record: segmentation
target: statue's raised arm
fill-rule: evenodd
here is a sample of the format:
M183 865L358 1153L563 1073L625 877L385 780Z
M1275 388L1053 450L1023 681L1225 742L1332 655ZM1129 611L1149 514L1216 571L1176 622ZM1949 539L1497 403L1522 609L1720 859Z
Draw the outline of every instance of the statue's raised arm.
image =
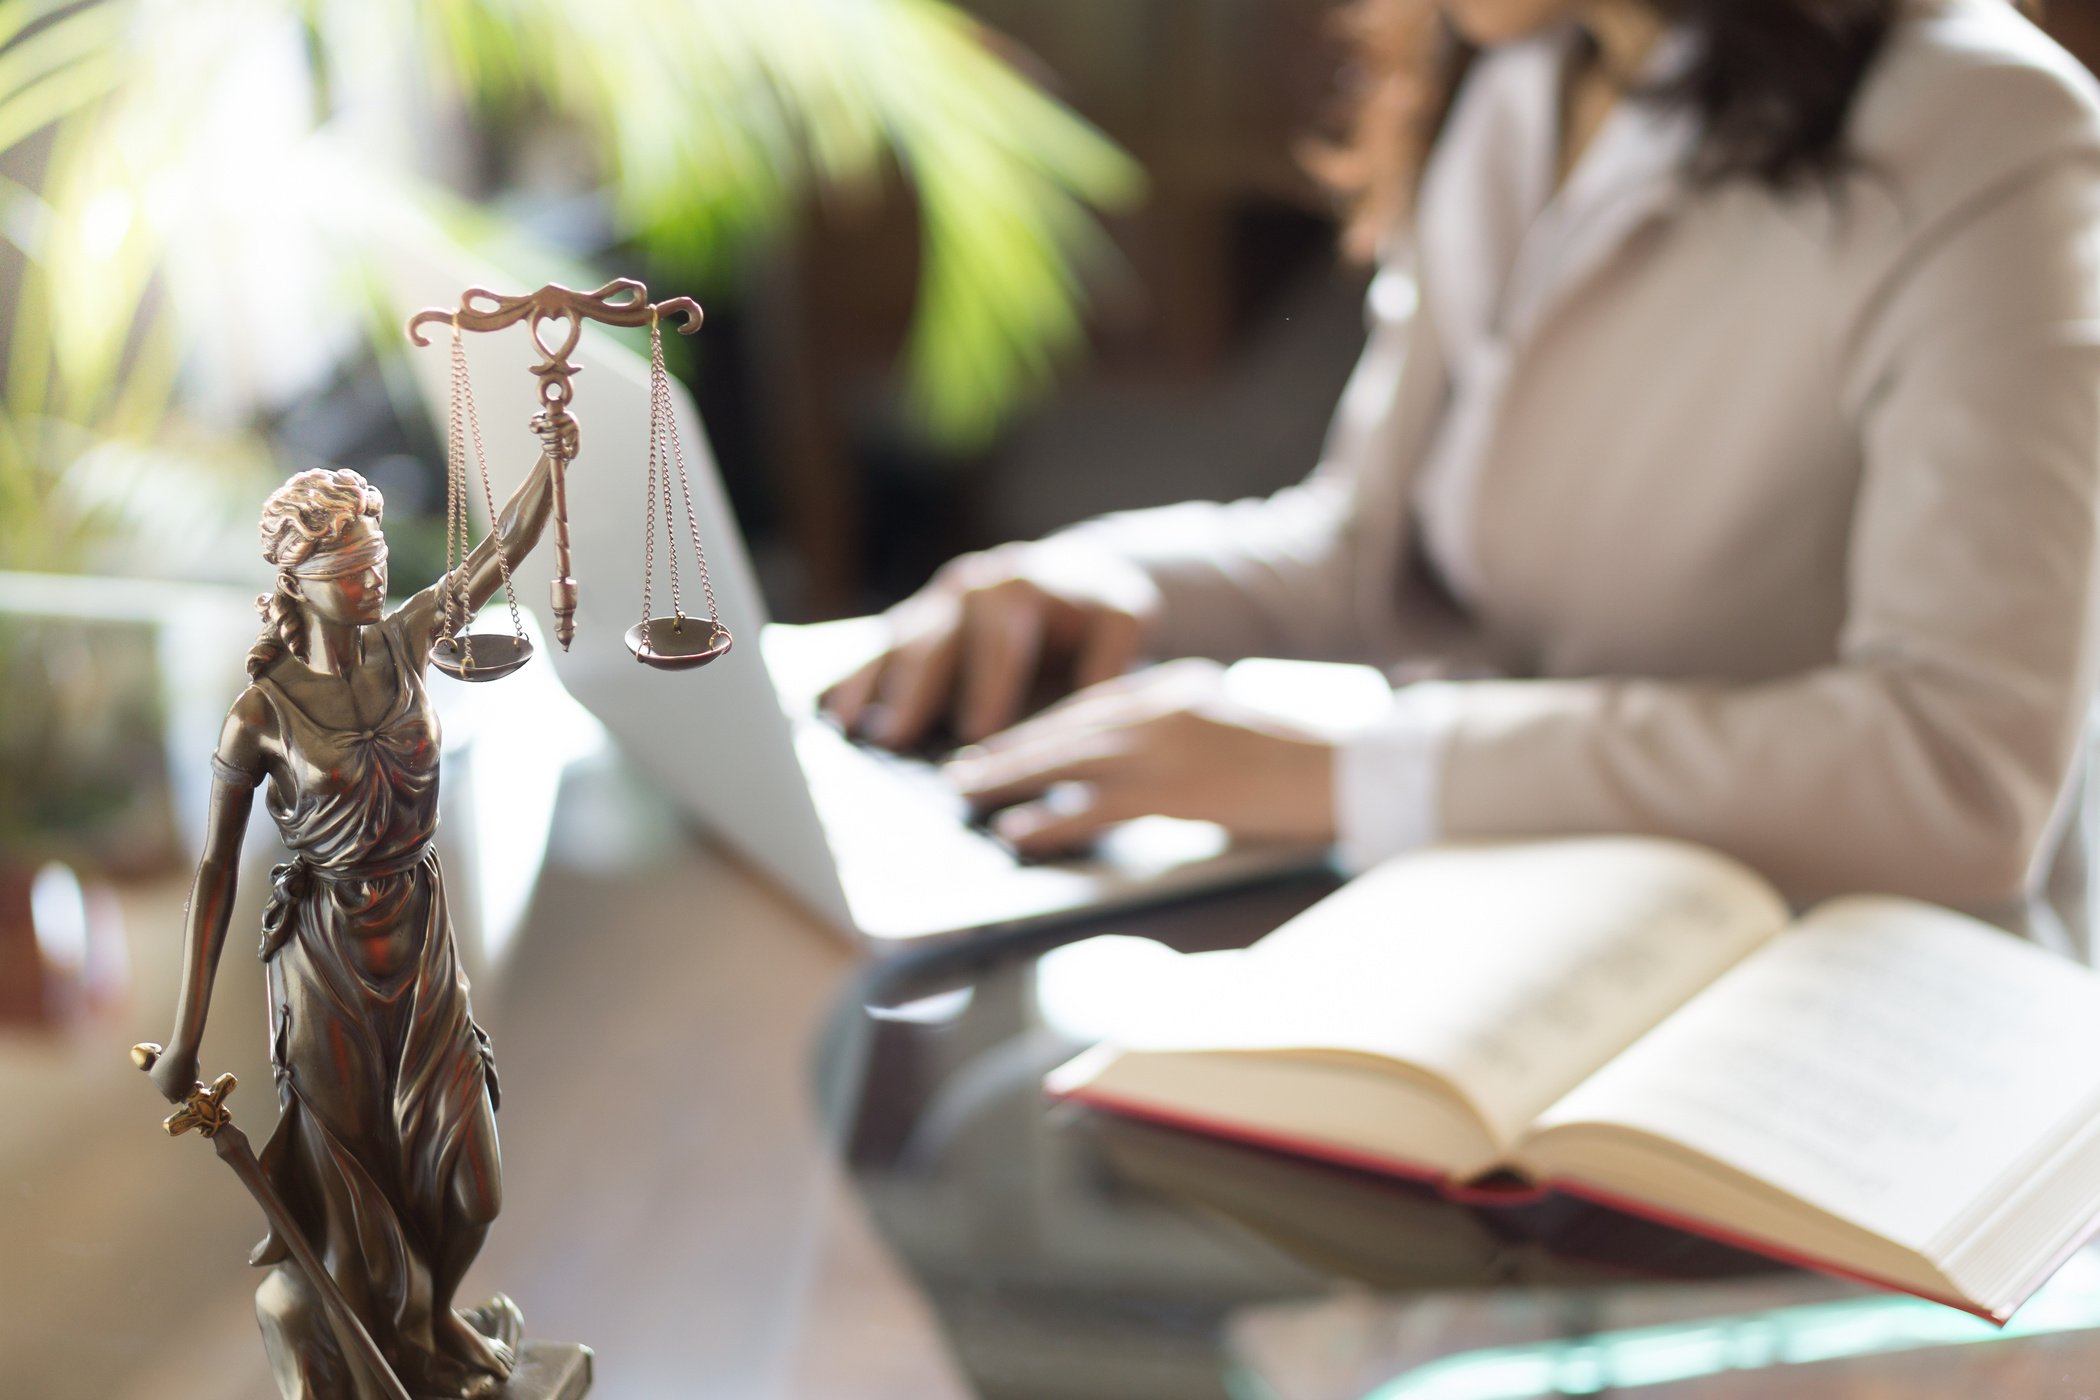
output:
M531 471L496 515L494 528L453 570L412 597L400 610L403 632L415 648L420 666L443 629L448 609L452 614L454 627L463 632L476 613L506 583L505 573L514 573L541 540L553 509L553 483L556 461L574 462L579 434L575 420L564 413L557 417L543 413L533 417L531 426L542 442L542 453Z

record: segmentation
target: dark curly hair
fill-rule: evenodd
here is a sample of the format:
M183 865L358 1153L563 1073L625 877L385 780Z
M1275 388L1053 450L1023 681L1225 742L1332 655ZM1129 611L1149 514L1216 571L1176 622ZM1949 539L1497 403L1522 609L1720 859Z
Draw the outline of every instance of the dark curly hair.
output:
M1693 109L1704 133L1685 174L1696 183L1709 185L1744 177L1781 191L1829 179L1845 166L1844 132L1853 100L1904 7L1904 0L1646 0L1651 9L1693 32L1696 54L1687 70L1665 85L1632 93L1632 99ZM1308 163L1350 203L1345 243L1356 255L1368 257L1380 232L1406 212L1425 155L1439 135L1457 88L1477 53L1446 24L1434 0L1356 0L1343 19L1355 47L1357 89L1341 143L1311 151ZM2036 0L2022 0L2018 7L2034 13Z

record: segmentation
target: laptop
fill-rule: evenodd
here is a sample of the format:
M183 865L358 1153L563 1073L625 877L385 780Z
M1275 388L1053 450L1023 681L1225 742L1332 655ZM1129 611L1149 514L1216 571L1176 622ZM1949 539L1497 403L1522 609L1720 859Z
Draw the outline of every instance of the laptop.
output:
M872 618L802 627L769 625L757 582L688 392L674 378L670 393L689 471L692 503L725 623L737 639L730 653L699 671L659 671L638 664L621 639L641 617L643 518L650 412L647 351L588 323L572 360L583 368L572 383L582 445L567 473L572 569L580 589L573 649L545 651L563 686L599 719L636 767L703 825L841 931L876 949L898 949L1139 905L1318 866L1327 852L1299 846L1235 846L1211 824L1146 817L1111 830L1084 856L1052 863L1025 863L980 828L934 765L852 743L817 713L817 696L881 648L882 622ZM537 443L525 426L539 407L530 336L523 326L465 338L495 500L503 501L536 460ZM528 286L412 226L378 238L382 276L403 311L454 307L469 286L516 294ZM445 330L435 327L430 348L410 350L419 395L440 427L446 421L450 372ZM521 602L543 608L553 548L552 526L519 580ZM668 610L662 535L656 544L656 611ZM1369 671L1357 703L1384 702L1385 686ZM684 555L687 608L699 612L696 572ZM681 551L690 550L680 503Z

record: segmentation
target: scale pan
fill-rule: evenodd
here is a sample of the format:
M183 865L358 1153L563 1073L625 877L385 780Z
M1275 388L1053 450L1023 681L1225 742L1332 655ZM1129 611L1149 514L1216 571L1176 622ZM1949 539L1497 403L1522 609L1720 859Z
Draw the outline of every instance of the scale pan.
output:
M457 636L449 641L440 639L431 649L430 664L448 676L467 682L480 682L498 679L515 671L532 658L533 650L530 641L514 636L489 633Z
M710 625L699 619L673 616L650 619L627 630L624 640L629 650L644 664L661 669L680 670L702 666L729 651L733 641L728 629L718 623Z

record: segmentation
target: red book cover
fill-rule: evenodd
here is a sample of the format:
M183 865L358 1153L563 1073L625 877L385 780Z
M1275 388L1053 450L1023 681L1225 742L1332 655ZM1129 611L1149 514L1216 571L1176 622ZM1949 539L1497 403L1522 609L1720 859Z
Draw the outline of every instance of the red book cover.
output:
M1786 1264L1887 1291L1908 1293L1963 1311L2003 1327L2018 1306L1996 1314L1955 1298L1926 1293L1703 1220L1683 1216L1575 1179L1526 1184L1513 1178L1463 1182L1451 1180L1435 1169L1406 1159L1273 1132L1235 1122L1182 1113L1082 1086L1053 1096L1127 1117L1429 1186L1445 1198L1470 1206L1491 1208L1533 1205L1559 1195L1584 1201ZM2041 1274L2044 1279L2100 1232L2098 1218Z

